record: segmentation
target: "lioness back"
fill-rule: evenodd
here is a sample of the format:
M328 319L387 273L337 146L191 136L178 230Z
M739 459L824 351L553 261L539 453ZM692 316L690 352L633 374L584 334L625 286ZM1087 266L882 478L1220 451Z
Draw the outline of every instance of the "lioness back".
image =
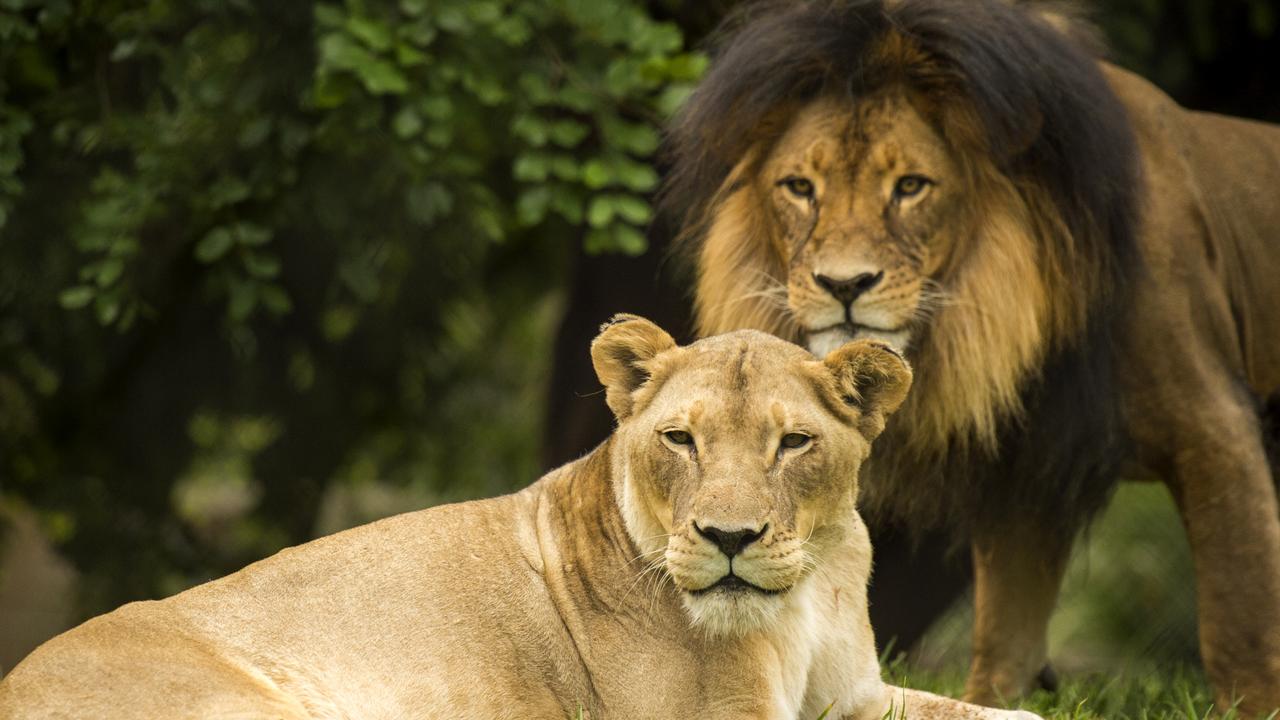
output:
M472 687L457 683L461 677L483 678L493 698L519 698L524 705L505 709L523 717L561 715L556 697L587 697L575 681L576 668L559 661L573 653L564 625L546 623L557 615L540 573L534 513L543 482L513 496L439 507L394 517L285 550L228 577L195 588L164 601L136 602L89 622L45 644L9 676L0 692L0 717L15 717L12 707L45 707L45 700L75 698L75 716L100 718L149 716L158 717L261 716L266 707L288 718L398 716L394 708L415 707L465 715L478 698ZM60 702L50 702L48 716L23 711L22 718L70 716ZM487 716L501 716L504 710L493 706Z

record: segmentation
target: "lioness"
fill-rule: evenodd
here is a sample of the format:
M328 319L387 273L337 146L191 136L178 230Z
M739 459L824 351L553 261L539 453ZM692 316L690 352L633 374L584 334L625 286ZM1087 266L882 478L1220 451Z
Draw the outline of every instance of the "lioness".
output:
M697 268L696 297L700 333L755 328L806 344L818 355L857 337L886 340L911 359L916 385L864 468L862 512L914 527L952 529L971 544L975 581L974 653L965 697L987 704L1027 691L1046 659L1046 627L1075 535L1107 500L1119 477L1165 480L1182 514L1195 564L1201 654L1221 708L1237 700L1249 716L1280 707L1280 510L1260 409L1280 410L1280 127L1185 110L1143 79L1101 61L1071 18L1040 16L1036 4L988 0L825 0L756 6L735 20L673 130L674 170L667 196L688 221L687 255Z
M859 340L818 360L801 348L758 332L736 332L679 348L665 331L636 316L617 316L594 341L591 356L619 425L614 435L588 456L550 473L518 494L402 515L292 548L232 575L162 601L132 603L47 642L0 683L0 718L356 718L451 717L568 718L816 718L830 706L828 717L878 720L891 711L915 718L1036 718L1029 713L992 710L883 684L864 602L872 552L855 506L858 470L888 416L905 397L912 376L905 360L882 344Z

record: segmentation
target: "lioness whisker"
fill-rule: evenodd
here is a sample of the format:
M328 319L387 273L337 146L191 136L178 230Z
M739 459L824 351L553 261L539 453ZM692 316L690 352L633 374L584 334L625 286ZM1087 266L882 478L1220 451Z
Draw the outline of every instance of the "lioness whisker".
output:
M665 557L659 557L650 563L636 575L631 584L623 596L624 602L644 578L651 573L662 569L664 564Z
M659 553L663 553L666 551L666 547L661 547L653 550L642 552L629 559L628 563L630 563L645 557Z

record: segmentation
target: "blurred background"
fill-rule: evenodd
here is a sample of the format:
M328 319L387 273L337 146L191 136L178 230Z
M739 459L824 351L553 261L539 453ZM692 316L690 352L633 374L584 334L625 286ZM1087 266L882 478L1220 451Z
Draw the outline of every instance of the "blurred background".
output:
M587 346L599 323L618 310L645 313L686 338L690 329L684 286L662 259L672 231L652 218L651 199L661 180L661 127L703 72L705 39L733 1L617 0L86 0L0 0L0 670L9 668L47 636L129 600L163 597L299 542L393 513L522 488L550 466L579 456L608 432L610 421L588 363ZM1079 547L1052 631L1051 653L1060 668L1107 672L1136 665L1196 662L1189 560L1176 515L1162 486L1125 486ZM1187 106L1280 122L1280 0L1110 0L1094 12L1117 62L1150 78ZM912 661L936 669L964 663L970 605L962 598L912 651Z

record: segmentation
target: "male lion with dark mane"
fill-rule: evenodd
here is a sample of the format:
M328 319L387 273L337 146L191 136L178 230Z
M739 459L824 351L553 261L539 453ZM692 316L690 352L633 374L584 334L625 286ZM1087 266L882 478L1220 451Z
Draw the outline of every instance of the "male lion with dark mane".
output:
M1025 692L1046 660L1046 628L1073 538L1108 498L1118 476L1163 478L1182 512L1195 563L1202 659L1219 701L1252 713L1280 707L1280 514L1259 411L1280 387L1280 129L1258 123L1185 110L1144 80L1097 59L1088 33L1070 17L998 0L828 0L752 6L729 21L707 75L671 129L673 171L664 200L686 222L685 248L697 270L696 310L702 334L752 327L806 344L819 355L856 338L880 339L903 351L916 368L916 388L885 431L864 471L864 507L872 514L919 528L950 528L970 542L975 573L974 652L965 697L987 704Z
M601 447L514 495L409 513L305 544L164 601L130 604L45 643L0 683L0 719L148 718L695 718L777 720L912 718L916 720L1037 720L1032 713L994 710L883 683L865 604L872 549L856 509L858 471L873 440L907 392L912 374L902 357L879 342L854 341L817 360L809 351L761 333L745 330L679 347L665 331L636 316L617 316L592 344L592 358L619 428Z

